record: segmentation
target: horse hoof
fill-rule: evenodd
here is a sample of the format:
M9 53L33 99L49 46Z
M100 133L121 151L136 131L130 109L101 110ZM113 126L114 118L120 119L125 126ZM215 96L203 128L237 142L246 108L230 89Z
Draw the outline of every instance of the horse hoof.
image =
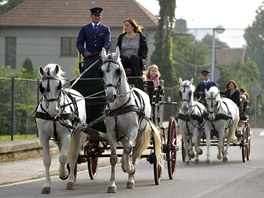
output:
M195 164L199 164L199 159L195 159Z
M45 194L50 194L51 190L51 188L47 186L42 188L42 192L40 193Z
M134 189L135 183L131 182L127 182L127 189Z
M67 190L74 190L74 186L75 187L73 182L68 182L67 185Z
M62 180L66 180L68 177L68 175L64 176L66 175L59 175L59 178Z
M190 162L188 161L186 161L185 164L186 166L190 166Z
M109 186L107 192L108 193L116 193L117 189L117 187L113 186Z
M227 156L226 158L225 156L223 159L223 162L227 162L228 160Z
M207 159L206 162L208 164L212 164L212 161L209 159Z
M221 155L217 155L217 159L220 160L222 159L222 156Z

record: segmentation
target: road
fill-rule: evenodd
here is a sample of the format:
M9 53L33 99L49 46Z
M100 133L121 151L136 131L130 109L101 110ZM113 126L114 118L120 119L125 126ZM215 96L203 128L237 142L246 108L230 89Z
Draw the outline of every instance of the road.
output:
M58 175L52 178L53 186L51 193L48 197L65 198L86 197L112 197L119 198L124 197L128 198L132 197L145 198L149 197L154 198L207 198L211 197L218 198L237 198L251 198L249 197L259 198L264 196L264 138L263 134L264 129L252 129L251 139L251 152L250 161L242 162L240 148L231 146L229 150L229 160L226 164L216 159L216 147L212 147L211 152L213 163L209 165L205 163L205 155L200 156L200 164L191 163L190 167L184 165L181 158L181 151L178 151L176 173L173 180L169 180L166 167L164 169L160 185L155 185L153 178L153 168L144 158L138 163L136 173L136 185L134 190L126 189L126 182L127 176L121 170L120 166L117 166L117 192L115 195L106 193L109 182L110 174L110 167L99 168L96 180L90 181L87 171L78 172L76 188L74 191L66 191L66 182L58 179ZM0 197L21 197L25 198L36 197L47 197L47 195L40 195L43 179L39 179L3 186L0 187ZM205 152L205 147L202 147Z

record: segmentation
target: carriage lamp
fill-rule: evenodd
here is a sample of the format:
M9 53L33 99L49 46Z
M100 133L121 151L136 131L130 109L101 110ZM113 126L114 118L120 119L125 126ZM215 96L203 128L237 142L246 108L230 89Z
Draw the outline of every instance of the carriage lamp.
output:
M212 45L212 60L211 75L211 80L214 81L214 77L215 63L215 32L219 34L222 34L225 30L225 28L221 25L219 25L215 28L213 28L213 32Z

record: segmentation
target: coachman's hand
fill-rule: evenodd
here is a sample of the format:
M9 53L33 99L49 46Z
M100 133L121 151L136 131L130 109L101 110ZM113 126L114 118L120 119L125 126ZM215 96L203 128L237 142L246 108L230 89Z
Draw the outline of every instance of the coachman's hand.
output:
M84 55L84 57L88 57L92 55L91 54L90 52L86 52Z

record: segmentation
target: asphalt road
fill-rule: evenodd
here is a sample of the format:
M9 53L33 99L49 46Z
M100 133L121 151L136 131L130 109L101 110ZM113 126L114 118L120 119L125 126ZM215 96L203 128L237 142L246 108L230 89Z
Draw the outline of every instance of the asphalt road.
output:
M164 168L160 185L155 185L153 177L153 167L144 159L138 162L136 173L136 185L134 190L126 189L126 185L127 175L121 171L120 165L116 167L117 171L116 181L118 189L116 194L106 194L109 182L110 172L110 167L99 168L97 177L94 181L90 180L88 174L87 170L78 173L76 187L75 191L66 191L66 181L59 180L57 175L52 178L53 185L51 193L48 197L61 197L67 198L80 197L113 197L117 198L121 197L158 198L162 197L165 198L205 198L209 197L220 198L224 197L227 198L248 198L252 197L257 198L263 197L264 193L264 135L264 129L252 129L251 139L251 150L250 161L242 162L241 152L241 148L231 146L229 150L229 160L226 164L216 159L216 147L211 147L211 154L213 162L211 165L205 163L205 147L203 147L204 153L200 158L200 164L195 164L192 162L190 166L185 166L181 157L181 151L178 151L177 159L176 172L173 180L169 180L166 167ZM48 196L40 194L43 183L43 178L41 179L1 186L0 187L0 197L23 197L27 198L34 197L46 197Z

